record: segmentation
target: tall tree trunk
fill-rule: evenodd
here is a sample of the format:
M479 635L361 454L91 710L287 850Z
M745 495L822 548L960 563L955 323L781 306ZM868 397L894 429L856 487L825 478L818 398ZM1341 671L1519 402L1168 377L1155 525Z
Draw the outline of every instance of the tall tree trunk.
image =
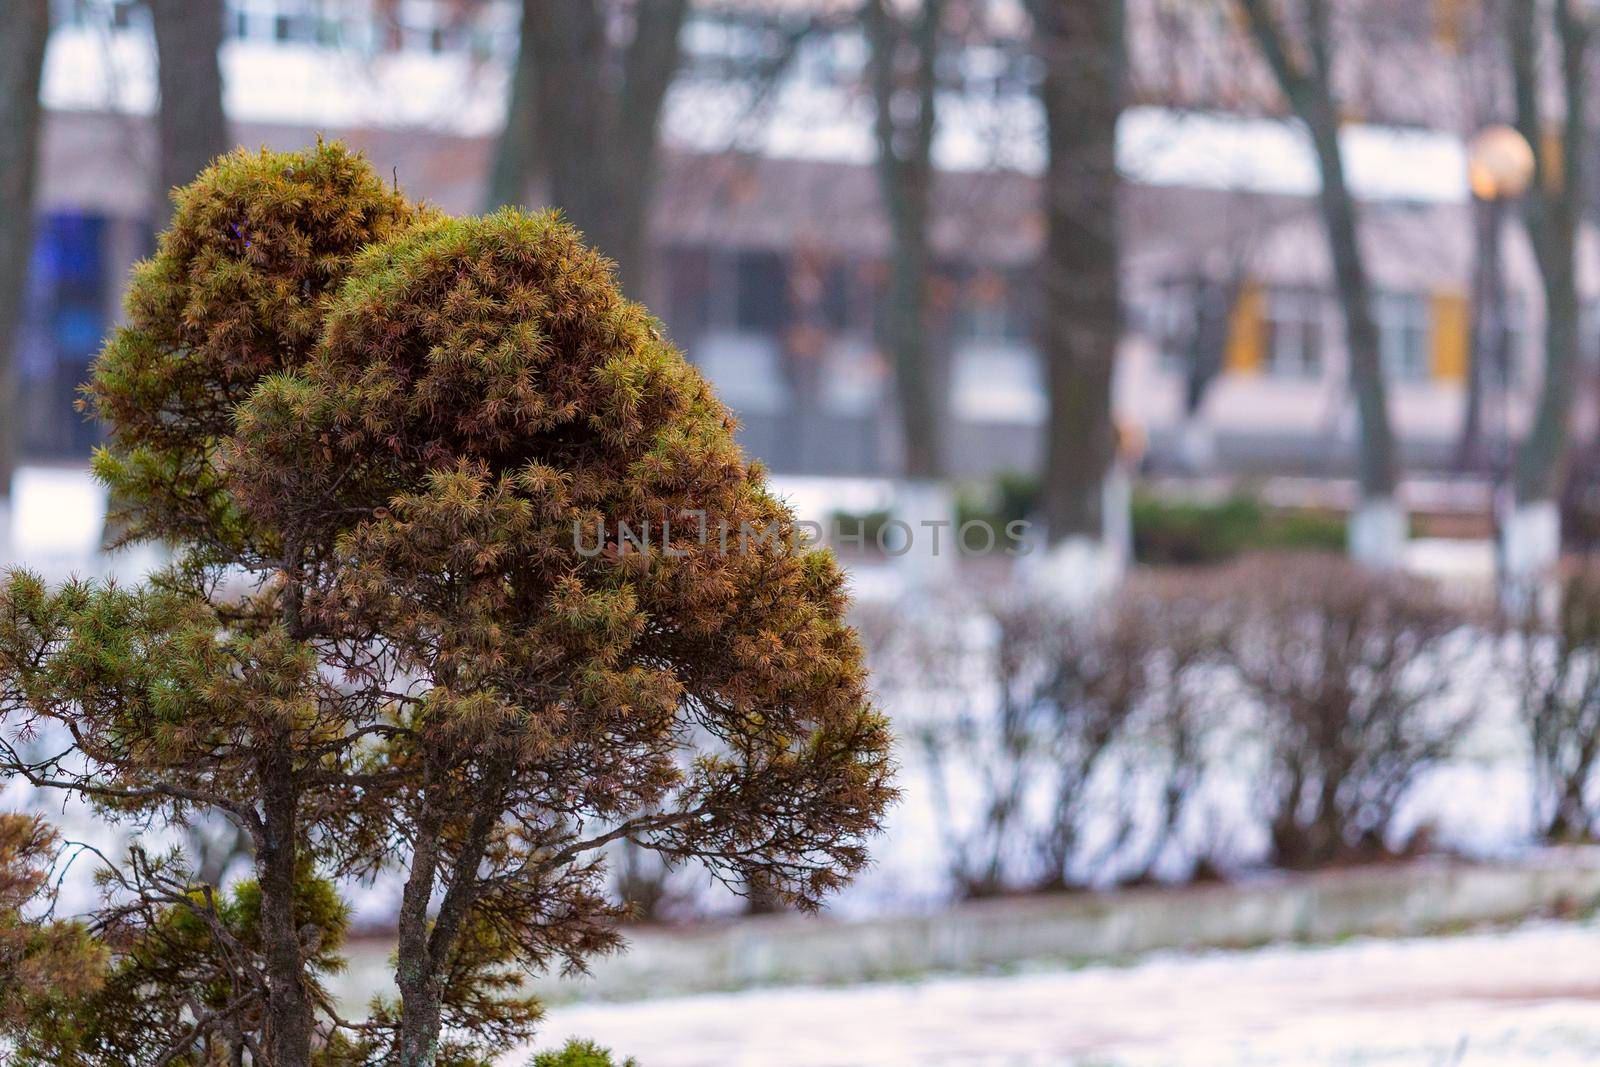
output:
M596 246L616 263L623 288L636 296L644 279L648 246L648 212L654 190L659 142L659 121L664 98L681 60L680 32L687 13L687 0L644 0L635 6L635 33L619 58L612 55L604 10L598 0L548 0L540 6L539 30L531 38L538 155L549 176L550 199Z
M23 316L33 241L33 196L36 183L41 112L39 96L44 54L49 30L49 0L17 0L7 10L5 31L0 34L0 319L0 505L5 504L18 456L18 402L15 354ZM0 519L7 510L0 506Z
M1475 228L1474 271L1471 296L1472 319L1466 402L1455 458L1457 467L1468 471L1482 468L1488 460L1484 439L1485 406L1494 377L1498 375L1503 388L1508 353L1501 254L1505 203L1499 199L1474 202Z
M157 50L160 103L157 119L159 144L157 221L163 229L170 212L170 192L190 181L231 146L223 104L223 85L219 56L224 27L224 0L149 0Z
M659 161L660 121L666 95L682 61L681 31L688 13L688 0L642 0L636 9L635 35L624 53L622 79L617 98L609 179L612 201L607 207L617 229L611 233L611 257L616 261L624 290L638 299L648 267L649 210L653 201Z
M415 857L403 893L398 925L397 984L402 997L397 1039L400 1067L434 1067L442 1031L442 1012L447 971L456 955L461 935L485 889L480 870L503 803L510 770L503 767L493 771L479 785L476 807L466 825L457 827L458 851L446 865L439 845L445 832L444 813L429 797L419 822ZM442 875L444 892L436 914L431 914L429 906Z
M1532 428L1517 451L1512 478L1518 505L1549 503L1559 498L1566 471L1570 413L1578 379L1580 306L1576 273L1576 247L1586 189L1585 158L1590 149L1587 113L1587 52L1591 33L1581 13L1565 2L1554 3L1555 38L1560 52L1560 74L1566 113L1553 146L1540 107L1544 70L1538 59L1542 23L1520 5L1508 5L1508 35L1516 97L1517 127L1535 151L1534 183L1525 202L1528 226L1545 291L1545 365L1543 381Z
M1049 542L1080 535L1099 540L1104 530L1103 491L1116 451L1111 384L1122 324L1119 179L1116 167L1116 126L1126 99L1125 0L1082 0L1072 3L1032 0L1035 47L1044 67L1041 94L1047 130L1048 157L1044 185L1047 238L1040 273L1044 309L1039 338L1050 403L1042 503Z
M544 0L522 0L518 50L513 68L504 128L496 144L486 196L486 209L491 210L504 206L524 203L535 177L539 160L537 119L538 81L533 40L540 24L545 6Z
M428 1064L436 1051L441 1022L439 1001L433 987L437 985L436 969L430 958L428 938L429 910L438 874L440 822L437 812L427 811L419 821L412 855L410 872L403 891L397 926L398 937L396 982L401 996L401 1010L397 1038L400 1067L417 1067Z
M871 82L875 107L874 128L880 191L891 234L890 268L881 334L893 361L904 442L904 474L910 479L933 479L943 474L941 431L944 409L940 375L934 363L927 323L930 262L929 231L934 177L932 151L936 122L936 73L944 0L923 0L921 11L908 26L888 7L888 0L868 0L864 15L870 47Z
M305 973L305 954L295 916L295 889L300 873L300 786L294 759L294 742L289 725L263 731L261 751L255 770L261 799L260 826L255 859L257 877L261 892L260 921L268 999L266 1040L271 1067L310 1067L315 1012ZM292 541L285 545L286 579L281 600L282 627L291 639L302 642L307 636L303 613L303 587L300 577L301 547Z
M1344 321L1350 385L1355 398L1360 428L1357 468L1358 483L1364 500L1392 498L1399 480L1395 443L1389 417L1378 330L1372 312L1371 288L1360 248L1356 206L1346 184L1338 131L1338 119L1331 100L1324 96L1313 110L1314 119L1308 119L1316 146L1321 182L1320 205L1334 263L1339 298Z
M271 758L263 758L257 771L263 794L262 841L257 853L257 870L261 891L261 928L268 988L268 1043L271 1067L310 1067L314 1014L310 993L305 983L305 956L295 918L295 889L298 873L298 798L288 737L282 737Z
M1328 0L1304 0L1305 48L1293 48L1268 0L1240 0L1255 38L1294 114L1305 124L1315 149L1321 186L1319 202L1344 320L1351 389L1355 399L1360 426L1357 472L1362 498L1368 502L1391 499L1400 481L1395 442L1389 418L1377 328L1372 311L1371 290L1360 245L1356 203L1347 185L1339 134L1339 108L1334 96L1332 51L1334 47Z

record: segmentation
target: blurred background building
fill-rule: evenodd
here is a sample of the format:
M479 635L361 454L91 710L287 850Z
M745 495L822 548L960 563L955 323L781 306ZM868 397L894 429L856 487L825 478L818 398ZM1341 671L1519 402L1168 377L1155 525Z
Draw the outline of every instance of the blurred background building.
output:
M662 173L651 210L649 266L637 291L740 415L746 447L780 473L893 476L903 467L899 422L890 418L896 376L878 341L891 239L875 170L863 29L820 5L750 3L693 8L683 35L684 61L664 104ZM1310 147L1243 86L1219 80L1206 41L1181 49L1133 32L1136 98L1118 123L1117 161L1124 178L1123 258L1125 322L1114 387L1116 420L1142 442L1151 470L1347 477L1358 438L1335 286L1316 207L1317 171ZM229 0L221 59L226 109L238 144L294 147L323 135L349 140L410 192L452 211L481 210L517 46L517 5L503 0ZM1034 59L1014 20L1000 18L940 56L929 323L944 406L949 474L971 478L1038 467L1048 403L1036 353L1042 121L1032 90ZM118 310L122 278L154 241L157 77L149 11L135 0L61 0L46 59L38 225L18 357L25 456L80 461L97 432L71 410L74 391ZM1386 83L1365 84L1362 113L1343 129L1351 183L1359 200L1392 417L1405 466L1416 472L1457 473L1471 365L1473 232L1461 109L1423 106L1459 80L1464 47L1444 3L1428 25L1395 25L1384 46L1403 56ZM1539 382L1540 297L1532 251L1513 238L1506 273L1511 360L1487 382L1488 432L1503 441L1520 433ZM1600 355L1593 232L1583 232L1584 354ZM1158 27L1171 3L1138 0L1129 20Z

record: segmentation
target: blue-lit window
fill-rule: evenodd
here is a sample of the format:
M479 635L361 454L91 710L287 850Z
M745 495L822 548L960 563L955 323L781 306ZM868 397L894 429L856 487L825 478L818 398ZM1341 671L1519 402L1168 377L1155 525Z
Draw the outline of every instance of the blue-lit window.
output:
M97 216L61 213L44 216L39 220L30 271L28 302L18 364L23 400L23 443L27 454L53 457L84 456L97 439L97 430L74 409L76 390L85 379L108 326L105 250L106 220Z

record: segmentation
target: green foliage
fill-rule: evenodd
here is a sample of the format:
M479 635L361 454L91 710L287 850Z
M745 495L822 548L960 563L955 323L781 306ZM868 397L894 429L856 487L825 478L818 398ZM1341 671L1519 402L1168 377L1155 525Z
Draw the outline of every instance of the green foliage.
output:
M84 391L86 407L106 425L111 444L96 456L96 470L124 511L128 538L163 537L184 541L191 550L218 539L237 549L243 535L225 497L226 477L216 462L216 448L230 433L234 407L268 374L296 367L307 359L321 335L324 300L344 281L354 257L366 244L408 224L418 212L374 174L366 161L336 143L305 152L238 151L219 160L175 195L175 212L153 258L136 266L126 297L127 322L108 342Z
M77 743L71 759L31 766L0 745L0 770L81 794L111 818L181 822L219 812L251 836L257 878L227 897L193 882L187 857L131 855L107 871L110 974L91 1015L75 1015L81 1063L205 1064L250 1045L252 1061L342 1067L371 1063L480 1067L529 1037L540 1012L519 981L528 967L575 968L619 942L600 857L620 838L812 907L866 863L865 843L892 797L889 726L872 705L839 567L830 553L796 544L795 521L734 443L732 417L642 308L621 297L609 264L553 213L450 220L412 207L340 146L225 157L180 194L172 229L134 279L128 322L98 360L86 404L109 423L109 446L95 461L125 516L127 539L161 537L178 548L178 563L142 590L79 582L54 591L21 574L0 588L0 729L13 738L47 725L67 730ZM337 966L344 916L336 885L387 870L403 883L395 974L401 996L352 1026L336 1018L317 981ZM643 552L618 543L622 523L651 538ZM583 530L608 536L600 552L582 550Z
M990 483L979 486L965 486L958 494L956 503L958 526L973 521L988 523L999 535L1010 523L1030 520L1039 507L1040 489L1037 477L1015 472L1002 472Z
M612 1058L610 1051L588 1041L572 1040L560 1050L552 1050L541 1053L532 1060L529 1067L614 1067L637 1067L636 1061L631 1057L618 1064Z
M30 1011L18 1034L17 1067L130 1067L157 1062L163 1050L185 1048L184 1052L164 1061L174 1067L205 1067L243 1044L242 1036L263 1030L263 1006L243 987L234 956L260 953L263 948L260 918L261 895L257 882L245 881L226 894L213 894L208 887L189 889L177 904L136 904L112 911L95 947L111 960L93 993L56 1002L50 1012ZM328 881L305 876L296 886L295 921L306 950L306 971L318 996L326 996L317 979L344 968L340 952L348 920L348 908ZM229 1019L229 1026L216 1034L194 1026L202 1012Z
M842 543L846 538L855 548L874 551L887 540L885 526L893 517L893 512L885 508L862 512L836 510L830 514L831 528L829 532L838 536Z
M603 820L652 807L686 812L650 839L743 875L778 858L744 846L780 817L790 834L777 887L802 904L813 903L866 860L858 843L887 799L887 724L868 704L859 647L844 621L843 575L828 552L792 551L794 520L737 450L731 416L640 307L619 296L606 263L556 216L504 211L485 219L434 219L370 249L329 313L326 343L299 374L271 377L240 410L231 466L250 517L340 561L335 581L305 602L319 626L381 630L394 641L405 667L454 681L433 707L449 711L455 738L495 745L512 764L565 750L586 752L579 803ZM671 552L628 552L614 542L592 558L578 552L577 531L616 523L674 533ZM686 764L679 715L689 710L709 749ZM693 534L702 526L771 535L731 547ZM498 783L513 808L552 799Z
M1034 476L1012 472L1002 472L989 484L978 486L965 486L958 492L956 500L956 528L958 532L967 527L969 523L981 523L992 532L994 546L1003 551L1020 549L1023 540L1017 534L1027 529L1022 524L1033 520L1039 505L1040 491L1038 479ZM986 539L975 533L957 541L964 547L969 544L986 545Z
M1184 566L1226 562L1249 552L1275 550L1342 551L1345 541L1344 523L1331 513L1269 509L1254 497L1239 495L1217 503L1174 502L1140 494L1134 498L1132 519L1135 557L1142 564Z
M36 817L9 813L0 814L0 1052L6 1041L34 1024L71 1036L72 1024L62 1018L97 993L104 979L106 952L81 922L29 919L25 909L49 902L49 870L59 847L59 835Z
M1344 523L1339 516L1328 512L1271 508L1253 496L1241 492L1216 503L1169 500L1143 492L1135 495L1131 514L1135 557L1140 563L1155 566L1196 566L1230 561L1250 552L1287 550L1342 551L1345 543ZM1003 472L990 483L965 487L957 496L957 527L976 521L991 526L1001 547L1010 543L1006 532L1010 524L1031 519L1038 509L1039 485L1035 476Z

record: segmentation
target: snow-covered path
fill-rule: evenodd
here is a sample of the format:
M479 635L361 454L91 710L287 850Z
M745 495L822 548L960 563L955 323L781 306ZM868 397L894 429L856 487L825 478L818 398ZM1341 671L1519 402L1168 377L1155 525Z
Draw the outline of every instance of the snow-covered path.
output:
M1333 947L1291 947L1154 958L1129 966L830 988L790 988L617 1004L584 1003L552 1008L538 1047L546 1048L571 1036L589 1037L650 1067L1174 1067L1377 1065L1488 1067L1600 1063L1600 925L1582 925L1536 925L1506 932L1399 941L1366 940Z

